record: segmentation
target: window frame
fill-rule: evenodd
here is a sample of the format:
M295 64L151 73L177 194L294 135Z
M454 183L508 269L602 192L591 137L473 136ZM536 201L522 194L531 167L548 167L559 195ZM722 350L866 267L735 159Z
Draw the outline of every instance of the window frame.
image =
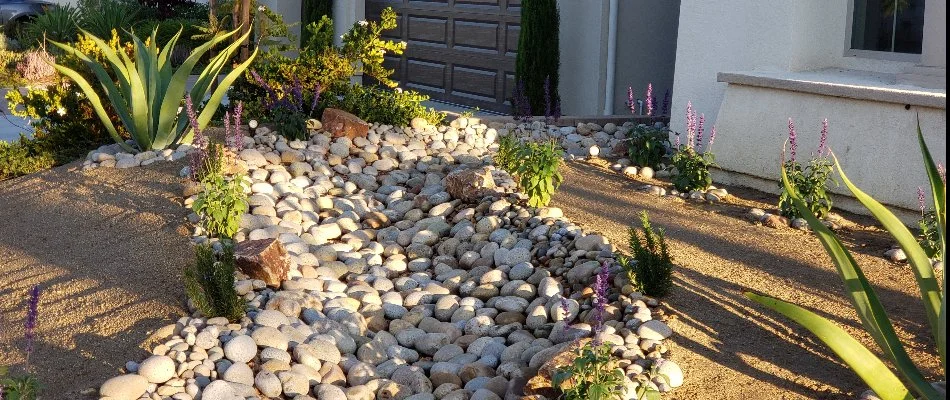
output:
M849 57L904 62L920 63L922 58L921 54L904 53L856 49L852 48L852 44L855 4L855 0L848 0L847 20L844 47L844 56ZM927 0L924 0L926 8Z

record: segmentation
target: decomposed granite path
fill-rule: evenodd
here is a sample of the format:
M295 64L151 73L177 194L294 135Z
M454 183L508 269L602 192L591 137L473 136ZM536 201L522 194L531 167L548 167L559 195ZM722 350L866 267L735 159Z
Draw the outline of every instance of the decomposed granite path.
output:
M151 333L185 315L185 297L180 278L182 267L188 263L192 254L184 222L188 211L181 204L181 189L176 177L181 165L176 163L159 163L146 167L122 170L109 168L77 172L74 164L0 183L0 365L13 365L18 372L23 368L23 326L28 291L33 284L42 287L35 349L31 362L44 387L43 400L84 399L107 378L117 375L127 360L144 358Z
M674 276L675 288L664 300L673 310L677 318L670 323L675 332L671 358L685 369L685 383L665 399L855 399L867 387L805 329L743 297L742 292L751 288L801 305L842 325L866 345L872 346L870 337L858 328L860 323L844 293L841 281L819 241L811 234L752 225L741 218L741 212L726 205L696 205L677 203L635 191L639 185L616 174L586 164L570 163L563 170L565 181L552 201L573 221L588 230L599 231L621 249L628 250L627 228L639 224L638 212L647 209L654 225L665 229L677 269ZM883 233L853 233L862 239L845 238L891 316L910 354L932 379L939 373L938 363L913 275L906 265L893 264L880 257L890 243Z

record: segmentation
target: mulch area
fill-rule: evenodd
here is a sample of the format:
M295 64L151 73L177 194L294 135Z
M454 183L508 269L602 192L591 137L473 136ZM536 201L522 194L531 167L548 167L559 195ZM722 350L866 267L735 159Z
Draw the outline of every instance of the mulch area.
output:
M552 206L560 207L571 220L588 230L602 233L621 249L628 250L627 227L639 225L638 212L647 210L654 225L665 230L677 268L674 275L675 289L663 300L673 313L674 343L671 359L684 367L686 382L665 399L855 399L867 386L807 330L743 297L742 293L749 290L765 293L803 306L839 324L871 349L876 349L869 335L864 333L834 267L819 241L812 234L788 229L774 229L752 224L747 217L749 206L773 207L776 197L747 189L727 187L733 198L722 204L693 204L652 196L635 190L643 185L606 169L575 161L563 167L564 182L554 197ZM935 381L941 371L913 274L907 265L891 263L881 256L894 242L878 228L853 225L839 232L877 291L911 355ZM863 218L846 214L847 219L858 220Z

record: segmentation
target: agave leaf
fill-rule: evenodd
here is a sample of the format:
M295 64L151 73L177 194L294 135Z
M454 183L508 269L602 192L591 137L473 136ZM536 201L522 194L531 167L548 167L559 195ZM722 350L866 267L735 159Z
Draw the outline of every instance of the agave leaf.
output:
M872 214L897 241L907 256L913 271L919 287L933 335L937 337L938 315L941 299L941 292L930 260L926 253L920 246L916 238L900 220L880 203L854 185L844 172L836 156L832 153L835 165L843 183L853 194Z
M852 256L836 236L810 212L796 189L789 180L784 167L782 170L783 185L794 205L822 243L835 265L846 287L846 291L865 328L888 358L893 361L899 372L909 381L916 392L928 398L937 398L936 392L923 376L919 369L913 364L889 320L883 307L863 273Z
M118 133L114 125L103 107L101 100L92 87L80 74L73 70L66 67L54 64L53 67L58 71L71 79L82 89L97 115L103 123L111 137L125 150L134 153L134 149L125 142Z
M918 115L917 124L917 130L918 140L926 169L930 183L934 204L935 215L937 219L937 226L942 248L941 254L944 262L946 258L946 217L945 213L946 209L946 186L935 164L922 133ZM944 274L943 290L942 295L937 326L936 340L943 369L946 370L946 274Z
M191 72L202 56L206 52L218 43L234 35L238 31L236 30L230 32L221 34L209 41L194 49L191 54L174 73L171 77L166 91L166 95L162 102L160 115L172 115L179 116L179 108L181 104L181 99L179 95L184 93ZM183 124L179 123L180 118L163 118L159 123L157 132L174 132L175 141L178 142L182 137L180 130ZM199 103L202 99L193 99Z
M52 41L49 42L75 56L91 69L96 76L103 87L115 111L119 118L125 126L131 126L131 118L125 106L125 98L122 91L116 86L103 67L76 49L68 45ZM119 70L119 76L124 72L124 65L113 65L113 70ZM112 125L112 120L104 121L102 122L107 125ZM124 142L121 138L117 139L113 137L114 140Z
M258 53L259 49L255 48L254 52L250 55L246 61L239 65L233 68L233 70L222 79L218 86L209 99L204 108L198 117L198 124L202 127L206 126L216 111L228 89L244 72L254 61Z
M799 306L770 297L747 292L745 296L791 319L813 333L847 364L882 400L913 400L911 393L880 359L846 332L835 324Z

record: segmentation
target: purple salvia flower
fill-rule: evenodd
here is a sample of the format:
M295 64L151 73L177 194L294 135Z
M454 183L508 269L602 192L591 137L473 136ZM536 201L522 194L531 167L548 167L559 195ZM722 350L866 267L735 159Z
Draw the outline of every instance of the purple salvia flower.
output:
M595 277L594 298L594 316L593 314L594 329L593 333L596 341L595 345L599 345L598 335L603 331L603 324L606 313L605 309L608 302L607 296L610 284L609 261L605 260L601 265L600 269Z
M40 295L40 287L37 285L32 287L29 293L27 316L25 323L25 338L26 342L25 349L25 353L27 369L29 369L29 359L34 349L35 331L38 314L38 306Z
M636 114L636 105L634 97L634 93L632 87L633 86L628 86L627 94L628 96L628 101L627 103L630 110L631 114Z
M694 136L696 132L696 118L691 101L688 101L687 105L686 114L686 131L687 129L686 145L692 149L693 144Z
M699 148L702 144L705 128L705 118L704 113L700 115L699 120L697 126L697 132L695 140L696 147Z
M267 108L270 109L278 99L278 96L274 88L269 85L255 70L251 70L251 74L256 83L260 86L267 92L268 96L268 100L266 104Z
M646 97L646 116L653 116L654 107L653 88L652 83L649 83L647 88Z
M553 117L555 121L557 121L562 117L560 100L559 99L555 99L554 106Z
M790 160L793 162L796 161L797 149L797 134L793 120L790 117L788 120L788 129L789 135L788 137L790 154L791 156Z
M925 214L926 210L925 199L926 201L925 193L922 187L918 186L917 191L917 195L919 208L921 212L921 216Z
M716 137L717 131L715 124L711 129L710 133L709 140L706 146L706 151L709 151L713 144Z
M946 184L946 171L944 166L942 163L938 163L937 167L938 173L942 181Z
M560 300L560 307L565 316L566 319L568 315L570 315L570 309L569 304L566 298L562 296Z
M671 93L670 89L667 89L664 96L663 107L663 115L667 116L670 115L671 107Z
M826 117L822 122L822 126L818 151L818 156L820 157L824 156L825 150L826 150L829 127L828 119Z
M226 145L235 151L240 150L243 146L243 135L240 127L242 122L243 110L243 102L238 102L233 111L232 118L233 119L231 132L226 131Z
M681 145L680 133L675 133L675 142L674 147L678 150Z

